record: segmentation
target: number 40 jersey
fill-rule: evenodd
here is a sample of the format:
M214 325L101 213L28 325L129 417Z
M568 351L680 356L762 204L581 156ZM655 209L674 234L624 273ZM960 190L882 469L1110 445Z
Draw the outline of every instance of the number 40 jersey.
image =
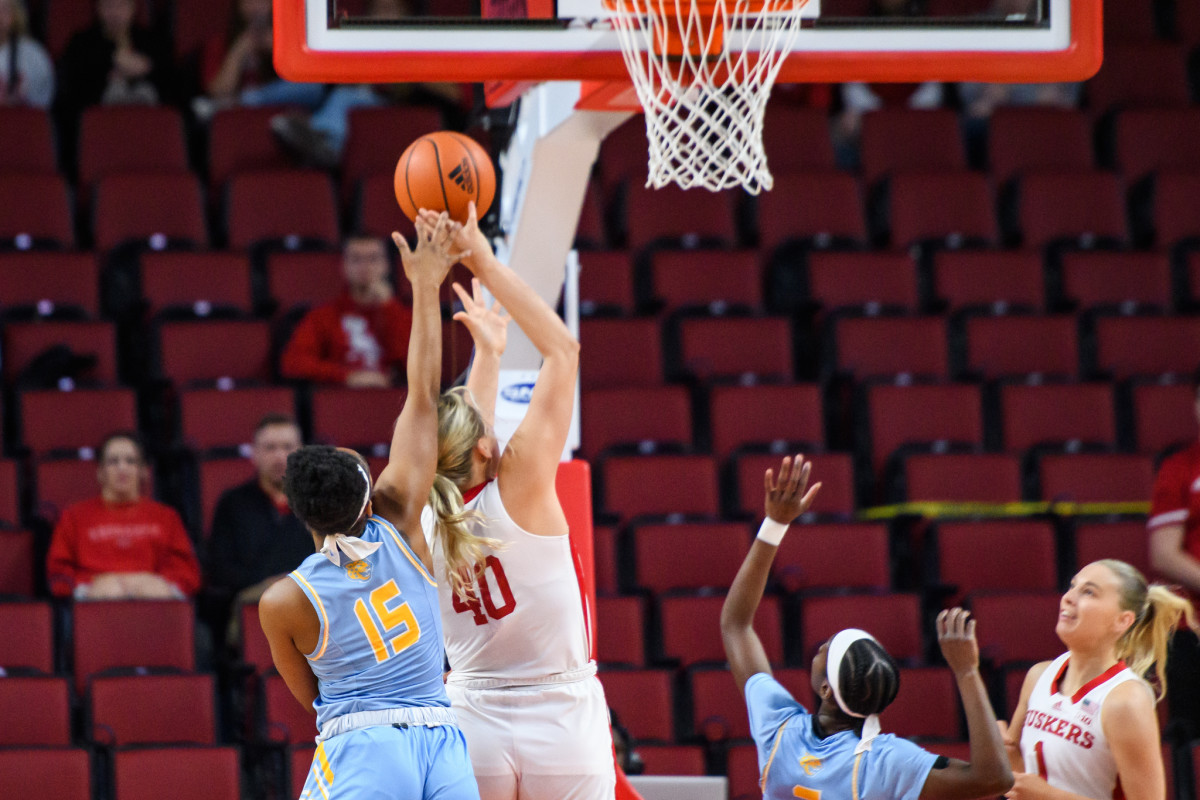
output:
M521 529L510 518L501 500L498 482L493 480L465 497L467 509L481 512L487 523L471 522L473 533L499 541L501 546L487 551L486 566L472 588L472 597L466 602L455 596L445 572L445 563L441 547L431 541L438 581L438 596L452 681L494 679L513 685L579 669L589 664L589 641L581 593L569 536L538 536ZM431 512L422 521L431 522Z

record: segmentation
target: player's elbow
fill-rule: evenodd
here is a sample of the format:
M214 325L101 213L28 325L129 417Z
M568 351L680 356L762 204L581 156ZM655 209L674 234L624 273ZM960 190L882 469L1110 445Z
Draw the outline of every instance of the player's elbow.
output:
M1006 758L1001 758L999 762L983 770L977 770L976 780L972 796L986 797L994 797L1006 794L1013 786L1015 782L1012 770ZM980 765L972 765L976 768Z
M569 366L576 366L579 360L580 352L580 344L574 336L566 334L547 352L542 355L547 360L553 359Z

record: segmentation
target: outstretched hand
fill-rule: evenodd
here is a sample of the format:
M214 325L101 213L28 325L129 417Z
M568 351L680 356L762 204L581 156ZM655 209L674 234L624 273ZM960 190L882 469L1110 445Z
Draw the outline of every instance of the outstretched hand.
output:
M453 319L464 324L472 336L477 351L499 357L505 352L507 337L507 327L511 318L498 303L489 305L483 295L483 290L479 278L472 278L472 291L470 295L457 281L451 285L461 302L464 308L453 315Z
M452 266L460 260L469 257L469 251L464 251L455 244L462 225L451 220L447 213L435 214L422 210L415 221L417 240L416 249L410 248L404 237L397 232L393 232L392 238L400 253L404 271L411 284L420 281L430 281L439 286Z
M962 608L945 609L939 613L936 622L936 627L939 647L949 666L957 676L978 668L979 660L979 651L975 633L976 621L970 618L970 612Z
M462 252L461 263L474 273L483 259L494 254L491 245L487 238L479 229L476 206L473 201L468 204L468 218L466 222L460 225L455 234L455 244ZM435 212L422 208L417 219L424 219L428 221L437 216Z
M785 457L780 465L777 482L773 470L767 469L764 478L766 495L765 500L766 515L774 521L783 524L789 524L810 508L822 484L818 483L807 489L811 471L811 462L805 462L803 455L798 454L794 457Z

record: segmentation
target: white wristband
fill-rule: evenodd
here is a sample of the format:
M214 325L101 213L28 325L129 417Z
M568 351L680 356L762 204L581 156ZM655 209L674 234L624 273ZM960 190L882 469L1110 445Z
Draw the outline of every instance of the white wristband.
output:
M765 517L757 534L757 538L767 544L778 547L788 529L789 524L781 523L775 521L768 517Z

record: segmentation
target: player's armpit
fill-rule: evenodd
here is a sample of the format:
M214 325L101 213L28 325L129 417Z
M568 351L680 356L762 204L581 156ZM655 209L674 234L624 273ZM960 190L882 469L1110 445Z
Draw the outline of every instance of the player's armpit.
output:
M274 664L289 689L304 708L314 714L313 703L319 695L318 683L305 655L314 652L319 644L321 628L317 615L307 597L291 578L278 581L265 591L259 603L260 622L269 642Z

